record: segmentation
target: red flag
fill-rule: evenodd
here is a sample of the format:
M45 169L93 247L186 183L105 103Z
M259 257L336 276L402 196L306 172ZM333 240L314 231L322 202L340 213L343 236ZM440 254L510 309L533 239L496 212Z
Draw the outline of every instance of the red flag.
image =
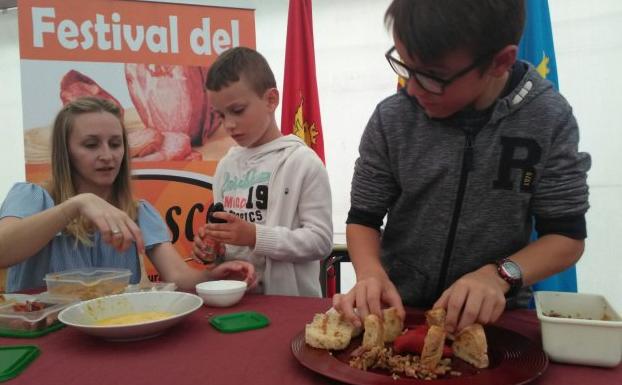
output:
M324 163L324 149L317 87L314 51L312 13L312 0L290 0L289 7L283 93L281 130L283 134L294 134L298 136L317 153Z

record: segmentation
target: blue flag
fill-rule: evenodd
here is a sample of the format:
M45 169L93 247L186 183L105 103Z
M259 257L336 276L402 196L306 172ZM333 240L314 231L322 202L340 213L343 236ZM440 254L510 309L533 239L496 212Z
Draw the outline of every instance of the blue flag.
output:
M518 57L532 63L543 77L552 82L555 88L559 89L551 23L548 4L548 0L526 0L526 23L524 33L519 46ZM577 279L575 265L566 270L533 285L533 290L545 290L575 292L577 291ZM534 229L532 236L532 240L537 239L537 234Z

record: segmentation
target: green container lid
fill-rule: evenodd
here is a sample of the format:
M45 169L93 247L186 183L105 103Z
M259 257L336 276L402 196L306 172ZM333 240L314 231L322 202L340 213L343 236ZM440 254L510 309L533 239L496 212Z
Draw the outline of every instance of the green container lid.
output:
M0 382L11 379L17 376L33 361L39 356L40 350L37 346L31 345L17 345L13 346L0 346Z
M269 319L264 315L260 313L252 311L248 311L244 312L232 313L213 317L210 320L211 325L218 330L227 333L231 333L256 329L269 325Z
M62 322L56 321L51 325L45 328L37 330L24 330L8 329L0 328L0 336L3 337L26 338L34 338L39 337L58 330L65 326Z

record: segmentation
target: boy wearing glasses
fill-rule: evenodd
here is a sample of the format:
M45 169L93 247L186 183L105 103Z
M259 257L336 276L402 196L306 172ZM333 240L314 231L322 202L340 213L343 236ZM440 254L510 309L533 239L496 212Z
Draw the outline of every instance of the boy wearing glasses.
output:
M352 183L351 207L347 221L348 249L358 280L351 292L333 297L334 306L357 324L361 324L353 309L362 317L369 313L381 314L381 304L397 307L403 316L403 306L446 308L448 332L458 331L475 322L494 322L507 306L526 306L531 293L527 286L572 266L582 255L586 235L585 214L588 208L587 172L590 167L590 155L578 151L578 128L570 106L532 66L515 58L524 23L524 2L520 0L393 0L384 17L393 34L395 46L385 54L395 73L407 80L404 89L378 104L362 137ZM533 217L540 239L529 244ZM379 231L386 214L385 230Z

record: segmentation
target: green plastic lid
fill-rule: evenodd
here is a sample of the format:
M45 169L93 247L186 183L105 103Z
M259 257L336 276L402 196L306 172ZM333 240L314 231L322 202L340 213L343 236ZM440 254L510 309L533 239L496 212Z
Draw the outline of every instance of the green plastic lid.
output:
M39 356L40 352L39 347L32 345L17 345L13 346L0 346L0 382L8 380L17 376L35 359Z
M219 331L227 333L231 333L261 328L269 325L269 319L264 315L260 313L252 311L232 313L213 317L210 320L211 325Z
M0 336L3 337L28 338L34 338L39 337L58 330L65 326L62 322L56 321L51 325L42 329L36 330L24 330L8 329L0 328Z

